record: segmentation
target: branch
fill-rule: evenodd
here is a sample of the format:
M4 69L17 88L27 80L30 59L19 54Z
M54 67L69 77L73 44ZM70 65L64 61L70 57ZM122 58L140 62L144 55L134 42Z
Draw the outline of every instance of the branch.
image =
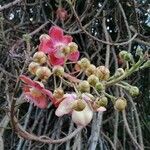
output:
M2 6L0 6L0 11L2 11L9 8L10 7L11 7L17 4L18 3L19 3L23 0L16 0L14 1Z

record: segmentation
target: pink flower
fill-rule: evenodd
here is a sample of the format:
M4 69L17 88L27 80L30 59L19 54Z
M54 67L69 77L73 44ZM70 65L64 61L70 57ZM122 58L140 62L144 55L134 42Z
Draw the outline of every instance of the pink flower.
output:
M43 84L37 81L34 81L27 77L23 75L22 74L19 78L25 83L23 86L23 91L27 99L27 101L32 102L30 103L35 103L33 104L40 108L46 108L48 104L48 99L53 100L53 96L51 92L49 90L45 89Z
M66 20L68 16L67 11L63 8L58 8L56 12L57 18L61 20L62 21Z
M56 110L55 114L59 117L60 117L66 114L71 114L73 122L77 124L78 125L82 126L86 126L87 124L91 122L93 116L93 112L88 102L90 101L90 97L87 96L89 95L86 95L82 94L82 98L81 102L83 107L84 105L83 109L80 109L81 107L79 109L75 109L73 108L74 104L76 104L81 101L76 100L78 99L76 94L74 93L70 94L65 94L65 97L63 101L61 102Z
M65 65L63 64L67 61L65 60L76 61L77 61L79 57L79 51L77 50L69 53L64 53L64 51L66 52L66 48L68 48L68 44L72 42L72 37L67 35L65 35L64 36L63 31L60 27L56 26L52 26L49 31L49 35L45 35L45 34L40 37L40 40L39 51L43 51L44 53L48 54L49 61L51 65Z

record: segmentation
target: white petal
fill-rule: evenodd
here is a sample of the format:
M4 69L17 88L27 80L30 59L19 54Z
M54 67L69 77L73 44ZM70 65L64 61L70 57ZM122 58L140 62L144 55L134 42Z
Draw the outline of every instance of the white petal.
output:
M89 107L88 105L82 110L84 111L77 111L73 110L72 114L72 118L73 122L77 124L78 125L85 126L89 123L91 122L93 116L93 112L92 111Z

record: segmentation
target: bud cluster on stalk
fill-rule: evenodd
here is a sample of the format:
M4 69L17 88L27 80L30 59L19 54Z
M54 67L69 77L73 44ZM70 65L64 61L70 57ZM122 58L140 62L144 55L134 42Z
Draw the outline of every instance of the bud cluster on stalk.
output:
M66 63L67 59L72 60L71 58L69 59L70 54L78 52L78 45L74 42L67 43L66 45L58 42L55 46L56 50L59 50L55 56L48 56L48 54L43 52L44 51L39 51L34 54L32 58L32 62L29 64L28 69L29 72L36 77L36 80L44 81L48 81L49 77L53 76L54 81L50 82L54 84L53 89L51 95L40 81L35 81L41 87L39 88L34 87L30 88L30 92L33 97L36 97L38 94L38 97L43 98L43 94L47 98L47 94L51 96L51 101L57 108L55 113L58 117L62 116L66 114L71 114L73 122L79 125L85 126L91 122L93 116L93 112L101 111L102 112L106 110L108 106L106 105L110 104L118 111L122 111L126 109L127 105L127 101L125 97L119 97L117 98L111 94L107 94L109 93L107 89L111 86L118 86L128 91L131 96L136 96L139 94L139 90L136 86L132 86L126 82L122 82L128 75L133 70L137 71L138 68L134 68L136 64L135 63L132 54L126 51L121 51L119 54L119 58L127 63L127 65L129 61L132 65L125 69L121 68L116 69L113 74L111 74L109 68L103 65L96 66L90 62L89 58L82 58L74 62L70 63L71 67ZM51 40L50 36L46 34L40 35L40 42ZM146 67L150 66L149 60L147 60L142 62L139 66L142 64L144 65L141 67ZM50 59L54 61L58 59L60 60L55 64L50 63ZM137 50L137 55L141 54L144 55L141 50ZM74 65L75 73L72 68ZM45 93L44 94L42 92L43 88ZM76 72L79 73L76 77ZM110 99L112 102L108 103ZM60 59L56 58L60 56ZM66 92L66 89L70 91ZM81 79L78 78L81 76Z

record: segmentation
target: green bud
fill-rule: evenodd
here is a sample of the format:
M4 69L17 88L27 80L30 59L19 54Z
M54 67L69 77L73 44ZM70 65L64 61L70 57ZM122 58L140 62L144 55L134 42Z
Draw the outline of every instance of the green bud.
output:
M122 111L126 108L127 104L127 102L125 98L119 97L121 98L118 98L115 102L114 106L116 110L121 111Z
M89 92L90 90L90 86L89 82L84 80L85 81L81 81L79 84L79 88L80 92L84 93L85 92Z
M103 96L101 97L100 97L96 100L96 104L100 107L103 106L101 107L106 107L108 103L108 101L107 97Z
M119 53L119 57L124 60L127 61L132 61L133 59L133 58L132 54L126 51L122 51Z
M118 68L115 73L114 75L115 77L119 77L123 75L125 73L123 69L122 68Z
M131 86L129 90L129 92L132 96L136 96L139 95L139 91L138 87L134 86Z
M101 91L105 89L104 85L100 82L97 82L95 86L95 87L97 91Z
M90 61L86 58L82 58L80 61L79 66L80 64L81 69L86 70L90 65Z
M136 55L139 56L143 56L143 54L142 49L139 45L136 50Z
M63 76L64 74L64 68L62 66L56 65L58 66L54 66L52 72L57 76Z
M87 80L88 81L90 85L95 86L98 81L99 83L99 78L98 77L94 75L90 75Z

